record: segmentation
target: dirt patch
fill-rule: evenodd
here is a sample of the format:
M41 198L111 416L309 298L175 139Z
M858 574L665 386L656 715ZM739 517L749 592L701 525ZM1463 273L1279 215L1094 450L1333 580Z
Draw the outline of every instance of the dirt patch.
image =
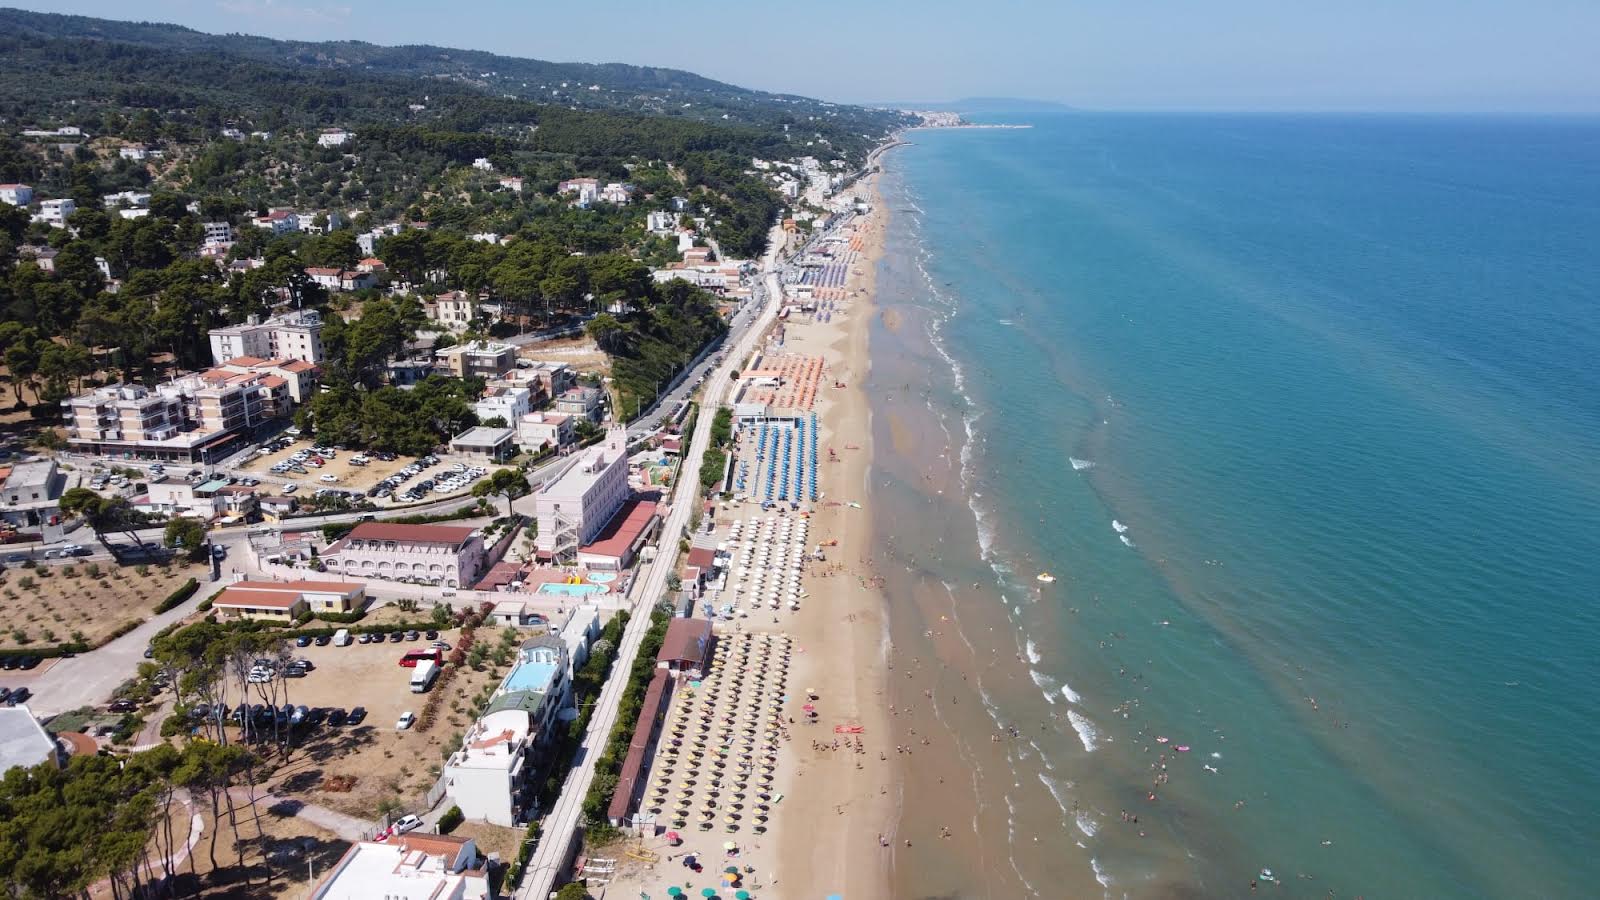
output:
M522 842L526 838L527 830L522 828L511 828L484 823L468 822L459 826L452 832L453 836L473 839L481 855L493 856L502 861L509 861L516 857Z
M581 373L591 371L610 374L610 361L593 340L584 337L561 339L542 342L522 348L518 355L523 358L565 363Z
M76 635L95 645L128 622L140 622L154 614L154 607L191 577L205 578L204 564L144 565L119 566L105 561L86 561L60 565L40 565L30 569L12 565L0 574L0 620L6 623L0 642L9 647L48 646L75 639Z

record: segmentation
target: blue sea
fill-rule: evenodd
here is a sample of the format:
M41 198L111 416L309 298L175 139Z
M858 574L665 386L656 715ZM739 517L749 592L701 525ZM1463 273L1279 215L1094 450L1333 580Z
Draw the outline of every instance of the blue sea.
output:
M925 838L896 863L905 894L923 896L1240 896L1257 889L1295 897L1584 897L1600 882L1600 732L1600 119L1158 115L1065 113L1000 117L1027 130L916 130L888 157L882 197L891 218L872 339L876 526L893 539L877 562L903 575L887 587L899 654L926 653L970 674L928 693L972 785L952 786L980 809L949 843ZM938 802L913 795L901 830L938 812ZM1002 741L969 738L1016 722L1023 729ZM978 846L982 862L939 865Z

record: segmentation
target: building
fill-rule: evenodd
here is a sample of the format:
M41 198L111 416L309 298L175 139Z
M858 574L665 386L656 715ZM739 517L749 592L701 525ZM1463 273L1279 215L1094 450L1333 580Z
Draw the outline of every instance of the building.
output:
M279 209L270 211L267 215L254 217L250 220L255 227L268 230L276 235L301 231L300 216L292 210Z
M566 646L570 674L575 674L587 661L591 645L598 639L602 632L599 607L591 602L574 607L558 635Z
M473 160L472 167L478 170L488 172L494 169L492 162L487 158L480 157Z
M576 560L578 549L595 538L627 500L630 492L627 475L627 434L624 428L612 428L602 443L582 451L575 462L559 476L546 483L535 496L535 512L538 528L535 544L538 558L569 565Z
M605 394L597 387L574 386L558 394L555 399L555 409L561 413L586 419L596 424L601 420L603 413L602 405Z
M618 774L618 779L607 814L608 821L617 828L626 824L644 793L643 775L646 769L645 763L655 755L654 751L676 682L666 670L658 668L653 674L645 692L628 750Z
M295 404L305 403L315 390L319 373L318 367L304 360L291 358L263 360L248 356L229 359L218 366L215 370L234 374L257 373L268 376L262 380L269 387L277 387L272 378L280 379L287 388L289 399Z
M552 400L564 391L577 384L577 375L567 363L560 362L525 360L518 361L519 370L516 377L519 382L527 384L535 391L530 403L538 403L547 399Z
M505 374L516 368L516 349L513 345L486 341L473 341L463 344L452 346L436 351L435 358L444 368L457 377L480 377L491 379Z
M394 360L385 365L385 378L388 384L400 387L404 387L416 384L434 373L435 367L432 361L427 359L416 359L412 360Z
M43 540L54 540L62 534L58 501L67 480L59 473L53 460L45 459L18 463L9 467L0 467L0 519L17 531L37 532Z
M515 176L507 176L499 179L500 186L505 189L520 193L523 189L523 178Z
M376 278L371 271L347 270L331 267L307 267L304 271L312 281L331 291L353 291L366 289L376 286Z
M57 228L65 227L66 220L76 211L76 202L71 199L64 198L39 201L40 212L33 217L34 221L39 221Z
M619 571L632 565L657 529L659 521L657 494L628 499L600 532L590 541L578 547L577 560L578 565L591 570Z
M334 147L341 146L354 138L354 133L341 128L325 128L320 131L317 140L318 145L324 147Z
M17 183L0 184L0 201L15 206L27 206L33 201L33 188L29 185Z
M478 305L476 297L465 292L457 290L434 296L432 301L425 305L425 312L428 318L449 331L463 331L477 319Z
M322 362L324 355L321 339L322 321L319 313L313 310L300 310L272 317L262 322L252 319L243 324L214 329L208 333L214 362L219 365L231 360L250 358L261 360L300 360L315 366Z
M43 763L49 763L58 768L64 767L65 759L55 739L48 734L26 705L13 707L0 707L0 776L16 767L31 768Z
M62 401L69 443L76 452L128 455L141 458L204 463L221 457L227 449L243 442L261 422L288 414L293 405L287 380L255 372L239 373L215 369L174 378L151 389L139 385L111 384Z
M218 595L212 606L225 616L256 618L293 618L306 612L345 614L363 609L366 603L365 584L360 582L341 582L306 580L275 582L246 580L233 583Z
M669 234L677 227L678 217L674 213L667 211L652 211L646 215L646 230L654 234L661 235Z
M123 207L148 208L152 194L146 192L129 190L125 190L101 196L103 205L106 209L115 209Z
M232 588L226 588L213 599L212 608L222 619L246 619L256 621L291 622L310 611L304 597L298 592L290 590L270 591L237 591Z
M565 642L555 636L541 635L523 642L517 663L495 690L483 715L464 737L463 744L447 761L443 775L448 793L466 819L510 827L522 824L530 815L538 781L529 777L534 767L535 750L550 739L552 727L566 707L570 691L570 664Z
M501 427L477 426L453 438L449 444L452 452L471 458L477 461L495 463L502 462L514 455L517 451L515 440L516 432L512 427Z
M515 419L516 441L519 447L526 452L537 453L547 449L562 449L571 445L575 440L574 418L566 414L549 412L529 412Z
M619 205L627 204L630 200L634 189L632 185L621 183L608 183L600 190L598 200Z
M591 178L578 178L559 182L557 191L559 195L573 195L572 204L585 209L599 199L600 187L598 180Z
M669 624L657 658L657 666L673 673L696 679L708 671L714 642L714 635L710 620L694 618L673 618Z
M223 221L201 223L204 230L204 244L219 244L233 242L235 235L233 227L230 223Z
M487 872L479 858L475 842L467 838L413 832L382 842L363 841L353 844L310 893L310 900L470 900L488 900L492 896Z
M229 483L219 479L195 484L183 479L168 477L150 481L147 486L147 494L137 505L142 512L164 515L170 517L191 517L208 523L221 514L222 504L216 493Z
M473 404L474 411L480 421L487 421L500 417L508 426L530 411L532 402L533 389L519 384L496 382L488 385L482 397Z
M137 161L144 161L150 156L150 152L147 147L141 144L126 145L119 148L118 154L121 159Z
M439 525L408 525L372 522L363 522L342 539L329 546L320 557L328 571L346 576L413 582L454 588L470 586L485 566L486 556L481 536L473 528Z

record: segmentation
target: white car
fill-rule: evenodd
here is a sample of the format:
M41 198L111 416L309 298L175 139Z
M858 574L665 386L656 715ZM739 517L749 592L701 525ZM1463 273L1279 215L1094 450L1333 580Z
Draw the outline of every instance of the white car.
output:
M413 814L409 814L393 822L391 826L391 832L396 835L405 834L418 828L424 824L421 818Z
M396 730L407 730L415 723L416 719L415 713L411 711L406 711L400 717L396 725Z
M295 493L298 489L298 485L293 483L283 486L281 493L284 495L289 495Z
M330 474L323 474L319 476L319 480L326 483L336 483L338 480L337 476Z

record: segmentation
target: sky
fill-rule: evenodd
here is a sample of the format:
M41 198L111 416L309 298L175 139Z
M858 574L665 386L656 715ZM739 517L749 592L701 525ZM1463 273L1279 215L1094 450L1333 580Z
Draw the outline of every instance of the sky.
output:
M1600 112L1600 0L981 0L807 0L801 3L737 0L666 3L659 0L477 0L445 3L426 0L147 0L131 5L123 0L0 0L40 11L173 22L208 32L239 32L305 40L356 39L383 44L434 44L558 61L620 62L681 68L741 86L847 102L935 102L973 96L1034 98L1092 109L1157 110L1278 110L1404 112Z

